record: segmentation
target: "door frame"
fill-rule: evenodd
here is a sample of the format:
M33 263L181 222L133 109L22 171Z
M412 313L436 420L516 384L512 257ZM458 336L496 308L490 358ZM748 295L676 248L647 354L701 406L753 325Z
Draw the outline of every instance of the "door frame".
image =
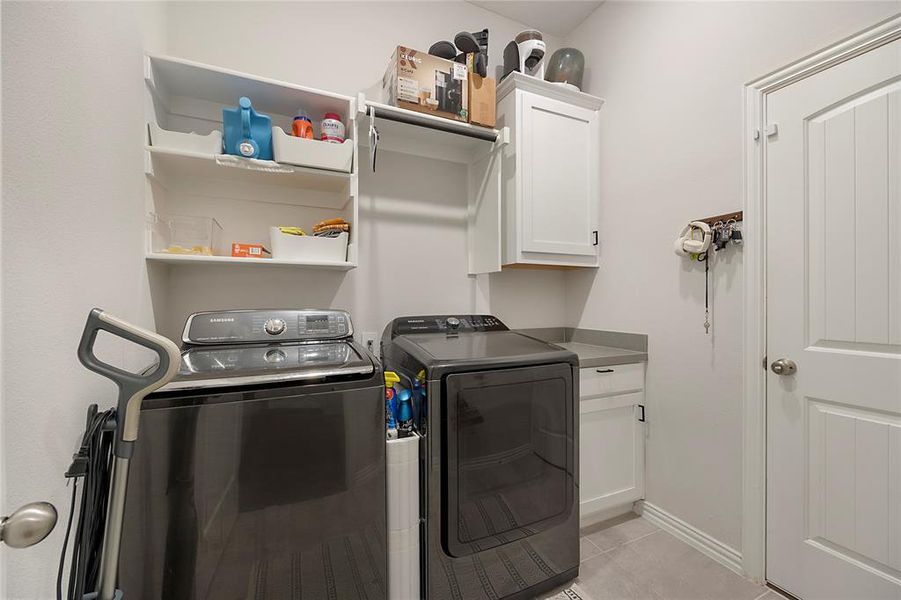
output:
M744 187L743 209L744 213L743 236L746 241L744 255L744 319L743 385L742 566L746 576L762 584L766 579L766 274L766 144L761 143L769 133L766 110L767 95L826 69L901 38L901 13L776 71L746 84L744 91L745 118L743 131Z

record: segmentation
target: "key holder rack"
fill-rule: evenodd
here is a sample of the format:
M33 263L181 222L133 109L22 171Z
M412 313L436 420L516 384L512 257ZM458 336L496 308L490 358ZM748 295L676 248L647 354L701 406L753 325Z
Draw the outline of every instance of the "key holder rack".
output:
M696 220L705 222L712 227L718 222L722 221L724 223L732 220L736 222L743 222L743 211L736 211L719 215L697 219Z
M705 285L705 317L703 325L705 330L705 334L709 334L711 325L710 314L710 251L716 253L725 249L730 245L739 245L743 243L741 230L739 225L743 220L743 211L736 211L719 215L697 219L691 222L701 228L703 223L709 227L712 237L712 241L704 251L696 253L691 253L683 251L681 253L690 257L694 260L704 263ZM679 244L684 240L680 237L676 242L678 254L680 249ZM686 229L692 228L690 224Z

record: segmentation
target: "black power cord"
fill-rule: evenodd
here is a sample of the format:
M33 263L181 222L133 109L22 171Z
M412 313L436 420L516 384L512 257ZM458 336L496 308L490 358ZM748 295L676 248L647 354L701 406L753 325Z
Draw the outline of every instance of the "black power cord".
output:
M75 510L78 478L84 478L79 506L77 524L73 542L66 600L82 600L85 593L95 591L98 580L113 460L113 446L116 417L115 409L99 412L96 405L91 405L88 409L86 429L83 434L79 450L73 457L73 462L64 476L75 479L69 518L60 560L57 582L57 600L63 600L62 580L66 554Z

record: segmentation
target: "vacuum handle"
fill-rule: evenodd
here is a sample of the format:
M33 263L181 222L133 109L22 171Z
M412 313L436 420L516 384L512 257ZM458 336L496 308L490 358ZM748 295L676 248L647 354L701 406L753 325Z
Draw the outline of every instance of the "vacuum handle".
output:
M163 386L173 378L180 365L180 355L178 347L170 340L160 335L129 323L95 308L89 313L78 349L79 360L86 368L112 380L118 387L116 438L115 455L129 459L138 433L141 402L146 395ZM103 362L94 354L94 346L98 333L102 330L147 348L157 354L159 361L155 370L147 375L135 374Z

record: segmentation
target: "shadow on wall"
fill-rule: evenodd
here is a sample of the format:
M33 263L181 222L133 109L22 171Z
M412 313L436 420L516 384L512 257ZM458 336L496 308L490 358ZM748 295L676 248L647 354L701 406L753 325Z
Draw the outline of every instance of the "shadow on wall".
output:
M466 226L467 188L467 170L465 165L383 150L378 151L377 171L373 173L370 168L368 147L359 149L361 203L360 210L361 218L375 223L388 220L401 223L458 228Z

